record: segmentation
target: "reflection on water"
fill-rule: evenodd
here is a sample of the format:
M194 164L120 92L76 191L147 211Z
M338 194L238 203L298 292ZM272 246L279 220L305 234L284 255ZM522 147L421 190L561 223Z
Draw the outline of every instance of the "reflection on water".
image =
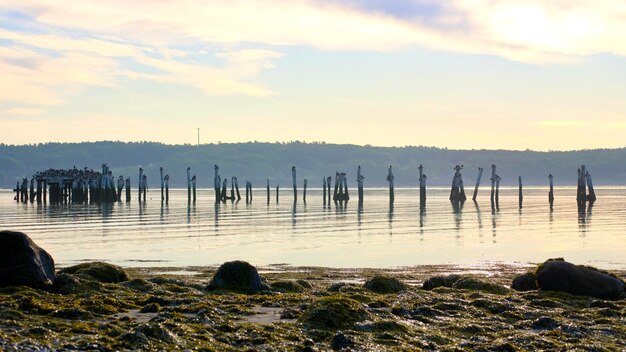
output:
M483 212L480 207L491 209L488 193L471 204L450 204L447 188L428 188L428 207L421 208L414 189L396 189L395 203L389 204L387 189L365 189L364 204L345 202L322 204L321 190L307 189L307 205L300 202L294 204L291 192L283 192L278 203L268 202L262 197L245 206L236 202L214 204L212 190L199 190L197 203L188 204L186 190L171 190L169 203L161 204L158 199L144 202L116 203L102 206L81 204L57 205L17 204L9 191L0 191L0 228L24 231L52 254L58 263L65 265L85 259L102 259L126 266L143 265L175 266L216 264L233 259L245 259L257 264L286 263L297 265L316 265L346 267L389 267L407 265L453 263L470 265L479 261L536 262L551 257L562 257L580 263L588 263L602 267L625 267L623 255L626 250L626 188L606 188L597 190L598 200L595 205L577 210L574 188L555 189L555 205L551 212L543 188L525 188L523 213L518 207L517 188L501 188L499 210ZM491 228L491 241L485 241L482 233ZM255 194L265 195L266 189L254 189Z

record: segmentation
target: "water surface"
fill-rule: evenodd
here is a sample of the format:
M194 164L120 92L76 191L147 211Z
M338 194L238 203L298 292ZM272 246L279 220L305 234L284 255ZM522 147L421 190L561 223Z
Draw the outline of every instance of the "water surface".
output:
M366 189L363 209L358 208L355 191L351 191L352 200L345 206L323 206L321 190L308 190L306 205L301 199L294 205L291 191L281 191L280 203L276 203L273 189L271 202L267 205L265 189L255 189L253 203L247 206L244 201L214 205L212 190L199 190L197 204L188 206L186 190L171 190L169 205L161 205L159 191L149 191L147 202L116 203L111 205L57 205L17 204L9 190L0 191L0 229L22 230L49 252L61 266L85 260L104 260L124 266L148 266L171 267L218 264L231 259L245 259L257 265L284 263L301 266L364 267L388 267L439 264L473 265L492 261L514 263L538 262L553 257L563 257L570 261L608 268L626 268L626 187L606 187L596 189L598 202L580 214L576 206L575 188L556 188L554 211L549 210L546 188L525 188L523 209L518 209L517 188L501 189L500 210L492 213L487 189L481 189L477 205L470 200L460 208L453 207L448 200L448 188L429 188L426 211L420 211L418 189L396 189L395 205L390 209L387 189Z

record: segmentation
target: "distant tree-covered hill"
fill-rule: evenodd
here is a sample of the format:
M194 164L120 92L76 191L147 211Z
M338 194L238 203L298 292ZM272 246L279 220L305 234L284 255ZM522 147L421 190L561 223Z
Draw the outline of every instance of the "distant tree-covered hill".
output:
M226 144L184 145L169 145L151 142L87 142L83 143L52 143L16 146L0 144L0 187L6 188L14 186L17 179L32 176L36 171L51 168L87 167L99 170L102 163L107 163L116 175L130 176L134 187L140 166L146 170L150 187L158 186L159 167L163 166L173 187L184 186L186 181L186 167L190 167L197 176L200 187L213 187L213 165L218 163L222 177L236 176L241 180L250 180L254 187L264 186L268 177L272 185L279 184L286 187L291 184L291 165L297 166L299 187L303 178L309 179L309 187L321 186L323 176L334 176L336 170L347 172L350 187L355 187L356 169L360 164L365 176L365 186L385 186L388 165L392 165L397 186L417 186L417 166L423 163L430 185L448 185L452 178L454 164L464 164L463 174L466 185L471 185L475 180L479 165L485 169L484 184L489 181L491 164L496 164L504 185L517 184L517 176L521 175L526 185L546 185L548 174L553 173L556 185L576 185L576 169L582 164L587 165L597 185L626 185L626 148L556 152L489 150L454 150L430 147L382 147L295 142L285 143L261 143L257 142Z

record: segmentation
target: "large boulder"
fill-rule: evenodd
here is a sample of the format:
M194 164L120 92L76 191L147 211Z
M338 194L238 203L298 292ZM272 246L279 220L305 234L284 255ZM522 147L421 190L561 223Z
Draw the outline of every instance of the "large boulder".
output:
M55 270L53 258L44 250L38 246L24 233L11 231L0 231L0 287L23 285L38 289L49 287L55 279Z
M319 299L310 306L298 321L309 328L320 329L331 329L333 330L350 327L355 323L365 320L368 316L367 312L360 303L352 299L340 296L330 296Z
M269 289L268 285L264 284L261 279L256 268L247 262L243 261L232 261L224 263L220 266L208 286L208 290L226 290L250 294L261 292L259 291Z
M609 274L590 267L576 265L562 260L549 260L539 266L536 273L537 277L537 282L540 289L548 291L558 291L578 295L590 296L596 298L612 300L620 299L624 294L625 287L623 281Z

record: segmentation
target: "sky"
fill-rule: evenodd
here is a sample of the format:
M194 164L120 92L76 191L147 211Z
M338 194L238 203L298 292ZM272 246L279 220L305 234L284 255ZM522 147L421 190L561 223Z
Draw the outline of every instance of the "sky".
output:
M0 143L11 144L105 140L152 141L175 144L195 143L200 128L200 143L295 140L387 146L420 145L468 149L561 150L626 147L626 3L622 0L259 0L106 0L0 0Z

